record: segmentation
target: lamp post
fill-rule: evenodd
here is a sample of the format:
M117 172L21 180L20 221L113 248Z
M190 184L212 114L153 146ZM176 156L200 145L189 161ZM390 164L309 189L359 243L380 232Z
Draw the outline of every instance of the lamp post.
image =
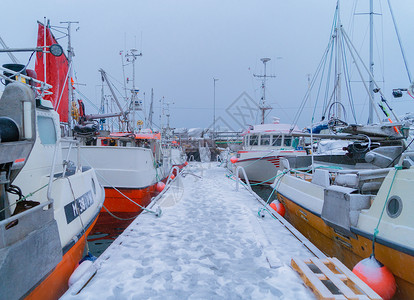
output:
M215 113L215 91L216 81L218 81L218 79L214 78L213 79L213 132L215 133L216 128L215 127L215 122L216 118Z

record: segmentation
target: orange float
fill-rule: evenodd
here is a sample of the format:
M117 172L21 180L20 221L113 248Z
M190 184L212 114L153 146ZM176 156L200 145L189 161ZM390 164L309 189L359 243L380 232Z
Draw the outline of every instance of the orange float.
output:
M375 258L372 256L362 260L353 268L352 272L356 275L369 286L380 296L385 300L391 299L394 295L396 291L396 284L395 279L393 275L390 270Z
M285 213L285 208L283 204L277 201L276 203L274 202L272 202L269 206L273 208L277 213L283 217L284 217Z

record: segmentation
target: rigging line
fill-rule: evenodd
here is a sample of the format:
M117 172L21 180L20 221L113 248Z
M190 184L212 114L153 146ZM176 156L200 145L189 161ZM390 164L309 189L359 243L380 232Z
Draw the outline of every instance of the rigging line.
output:
M98 111L99 111L99 108L90 100L82 93L77 89L75 89L75 92L79 94L81 96L90 104Z
M363 62L362 59L352 43L344 30L342 30L343 36L344 34L345 39L344 39L350 51L350 53L354 62L361 79L363 80L363 77L360 69L358 66L357 61L352 50L354 50L357 57L373 82L376 87L379 88L378 83L374 80L373 76ZM374 99L371 96L368 88L365 81L363 81L363 84L369 96L369 98L372 104L373 104L374 110L380 123L382 124L383 123L378 111L375 105ZM381 95L384 99L386 98L381 91L380 89L379 91ZM399 120L395 114L393 112L394 117L398 122Z
M324 79L326 69L327 55L328 54L326 54L324 62L321 71L322 69L321 78L319 84L318 91L316 97L314 108L312 116L312 124L315 117L315 115L319 100L322 89L322 83ZM328 48L330 48L330 44L328 44ZM330 41L331 44L332 40L332 38Z
M405 53L401 40L397 25L395 19L391 4L389 0L387 0L390 11L392 18L394 26L397 36L400 47L404 62L408 77L410 83L412 83L412 78L409 69L406 57L405 58Z
M381 49L382 55L378 57L382 58L381 62L381 66L382 77L383 81L385 81L385 77L384 79L385 73L385 59L384 34L384 22L383 13L383 9L381 1L379 1L380 9L380 13L381 19L380 17L381 23L380 21L381 29L381 47L382 48L378 47L378 52L380 48Z
M296 126L300 116L309 97L310 91L313 87L315 83L317 78L317 73L318 75L323 65L323 62L325 57L329 51L330 44L328 46L324 52L318 66L314 76L312 77L310 88L308 88L303 98L299 108L294 118L293 124L291 124L291 129L294 130L292 129Z
M324 88L324 92L322 108L322 117L325 117L327 108L329 104L328 99L329 97L330 81L332 71L333 59L335 43L334 42L334 38L332 38L330 50L330 54L329 65L327 69L326 79L326 83ZM320 87L322 91L322 82L325 78L321 78L321 82ZM327 65L323 66L326 67L326 66Z
M329 103L327 103L328 95L329 93L330 81L332 70L334 52L337 38L338 38L338 32L339 8L339 1L338 1L331 29L330 46L330 58L329 62L328 73L326 79L326 84L324 96L323 107L325 107L325 111L323 112L322 116L325 116L327 108L329 105ZM322 78L321 80L321 87L322 85Z
M122 86L125 84L123 83L118 80L117 79L117 78L113 76L108 73L106 73L108 77L109 77L114 81L118 83L118 84ZM126 85L125 88L127 91Z
M291 130L293 130L294 126L296 126L302 112L309 97L310 93L316 81L317 77L322 67L324 58L329 53L330 45L332 38L337 18L338 10L338 5L337 3L336 10L336 11L334 15L333 22L330 33L328 44L325 50L319 63L316 71L315 74L312 79L310 88L307 89L307 91L295 116L293 124L291 124Z
M57 32L61 33L62 35L63 33L63 36L58 38L56 38L56 40L61 39L69 35L68 34L68 33L64 31L60 30L58 30L61 29L66 29L67 31L67 27L56 26L54 25L52 26L50 26L50 28ZM57 28L58 28L60 28L58 29Z
M336 77L336 81L330 97L329 96L329 101L327 102L327 106L325 108L323 115L325 116L328 111L328 118L330 115L331 108L334 103L338 103L337 99L335 99L335 97L338 85L339 85L339 81Z
M355 19L357 4L358 0L354 0L351 11L353 12L350 15L349 24L349 30L351 33L351 37L353 37L354 30L355 26Z
M57 111L60 105L63 94L63 93L65 90L65 88L68 82L68 78L72 67L73 66L72 61L69 66L68 71L65 78L64 84L60 93L60 94L56 108Z
M328 73L326 79L326 84L325 89L323 106L324 108L322 114L322 116L325 116L329 105L330 101L328 102L330 86L330 78L332 77L332 73L335 49L334 50L335 46L334 38L332 38L330 53L330 57L328 69Z
M348 64L347 59L345 54L345 50L343 47L343 61L344 75L346 84L346 88L349 102L351 109L352 114L354 118L355 123L357 123L355 110L354 101L350 84L350 79L349 75ZM345 119L344 119L345 121L347 120Z

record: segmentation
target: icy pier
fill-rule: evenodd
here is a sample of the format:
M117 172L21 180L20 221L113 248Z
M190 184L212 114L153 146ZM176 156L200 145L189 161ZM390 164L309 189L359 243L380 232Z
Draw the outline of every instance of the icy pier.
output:
M158 217L151 213L143 213L130 225L96 261L88 270L67 292L61 299L242 299L315 299L313 293L305 287L300 277L290 266L291 258L307 258L315 256L323 259L323 254L305 239L299 240L301 235L292 228L265 212L265 218L258 216L258 212L264 205L242 185L237 192L234 181L226 177L226 170L213 163L195 163L188 166L183 173L184 177L178 176L173 185L152 207L159 205L162 210L162 216Z

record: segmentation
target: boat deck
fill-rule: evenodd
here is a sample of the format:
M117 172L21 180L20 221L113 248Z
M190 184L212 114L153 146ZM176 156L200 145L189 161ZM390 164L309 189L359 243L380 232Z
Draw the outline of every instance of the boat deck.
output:
M257 213L263 206L259 199L242 186L236 191L234 180L226 177L226 170L215 163L192 163L183 172L183 176L176 177L172 186L152 207L160 206L162 210L161 218L151 213L143 213L130 225L96 261L83 277L72 286L61 299L242 299L315 299L314 295L303 283L302 279L290 266L292 258L324 257L324 255L305 239L282 218L276 219L266 212L264 219Z

